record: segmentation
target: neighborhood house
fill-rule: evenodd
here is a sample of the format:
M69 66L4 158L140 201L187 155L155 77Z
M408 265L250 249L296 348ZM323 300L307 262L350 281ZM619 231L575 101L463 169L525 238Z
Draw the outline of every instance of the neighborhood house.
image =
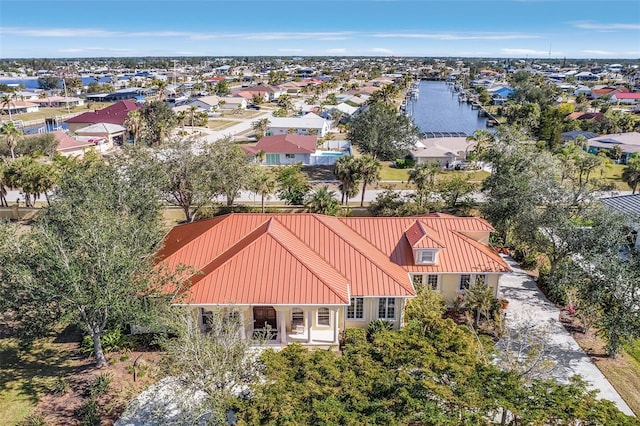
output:
M509 267L488 243L493 228L483 219L439 214L411 217L336 217L313 214L231 214L174 227L165 238L163 247L158 254L158 264L173 269L186 264L201 272L192 275L173 303L192 307L204 330L207 326L206 318L219 307L233 307L244 324L240 334L245 338L269 329L275 344L299 342L305 345L331 346L337 343L341 332L350 327L367 327L372 320L386 320L398 329L404 322L403 313L407 300L415 296L418 286L439 292L450 305L474 285L487 285L497 295L501 275L510 271ZM175 292L176 288L166 288L167 292Z

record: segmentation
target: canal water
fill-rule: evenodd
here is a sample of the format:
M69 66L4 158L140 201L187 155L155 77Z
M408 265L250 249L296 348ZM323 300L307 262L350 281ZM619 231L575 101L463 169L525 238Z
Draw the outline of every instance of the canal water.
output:
M458 102L458 93L452 91L450 85L442 81L430 81L422 80L419 85L419 95L417 100L410 101L406 109L422 132L461 132L471 135L476 129L486 129L486 118L478 116L478 110L472 109L470 105L465 102Z

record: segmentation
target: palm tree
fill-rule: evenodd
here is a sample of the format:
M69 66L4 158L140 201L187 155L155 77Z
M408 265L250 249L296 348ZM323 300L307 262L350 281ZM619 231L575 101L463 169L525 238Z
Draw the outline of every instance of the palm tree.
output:
M361 178L362 182L362 189L361 202L360 206L363 207L366 190L367 185L378 181L380 178L381 163L371 155L366 154L358 159L359 163L359 174Z
M269 127L270 123L269 119L267 118L263 118L252 123L252 129L254 130L256 137L258 140L262 138L265 134Z
M13 122L9 122L2 125L0 129L0 134L5 135L7 144L11 152L12 159L15 159L15 149L17 145L18 137L22 135L22 131L16 127Z
M197 110L197 107L192 105L192 106L189 107L189 112L191 120L191 126L193 129L194 125L194 117Z
M475 146L473 150L474 154L474 158L481 158L486 150L495 140L495 135L489 131L484 129L479 129L474 131L472 135L466 138L467 142L475 142ZM465 160L467 155L467 152L465 152ZM467 150L472 146L470 144Z
M124 122L124 126L127 128L133 139L134 144L139 135L143 129L143 120L141 114L139 110L135 110L128 113L127 117Z
M5 107L8 108L9 117L9 121L12 121L11 108L12 105L14 105L11 95L7 94L8 95L3 95L1 99L1 103L4 109Z
M635 152L627 161L627 166L623 170L622 174L622 178L631 188L634 195L640 182L640 156Z
M275 191L277 182L273 173L269 170L258 167L252 175L250 187L253 192L261 196L261 212L265 213L265 198L270 198L270 195Z
M335 191L330 191L327 185L326 185L312 192L308 197L305 203L305 207L309 212L327 215L336 216L340 210L340 204L335 197Z
M184 111L179 111L177 114L177 118L180 123L182 130L183 134L184 132L185 122L187 118L188 112L183 110Z
M360 178L360 163L354 156L342 156L335 162L333 172L337 180L341 181L340 190L342 194L341 204L346 204L349 198L357 195L358 186Z
M7 178L8 165L4 162L0 162L0 207L8 207L7 199L6 198L8 191L8 181L7 183L8 177Z
M168 85L167 81L163 80L155 79L152 82L152 86L156 87L158 91L159 100L161 101L164 99L165 95L165 89L166 89Z

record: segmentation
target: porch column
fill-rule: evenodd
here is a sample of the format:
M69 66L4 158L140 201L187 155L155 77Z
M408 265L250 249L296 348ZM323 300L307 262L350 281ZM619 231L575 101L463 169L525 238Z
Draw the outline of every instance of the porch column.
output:
M333 324L333 343L338 345L339 341L338 323L339 319L339 308L336 308L333 312L334 319Z
M278 333L280 337L280 343L283 344L287 344L286 318L286 314L287 312L283 310L279 310L281 311L277 311L278 315Z
M238 314L239 314L240 330L240 336L241 340L246 340L247 338L245 320L245 312L241 310Z
M398 329L403 327L404 325L404 320L405 316L404 315L405 305L406 299L402 298L395 299L398 301L399 314L398 321Z
M312 342L311 335L311 331L313 316L313 311L314 310L310 309L307 312L307 325L306 323L307 329L307 339L306 343L310 344Z

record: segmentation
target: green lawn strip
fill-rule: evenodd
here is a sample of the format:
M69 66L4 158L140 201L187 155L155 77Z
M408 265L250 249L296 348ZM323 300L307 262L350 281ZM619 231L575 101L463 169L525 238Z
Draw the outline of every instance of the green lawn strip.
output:
M605 363L598 363L598 367L616 390L625 401L634 413L640 414L640 363L632 356L626 353L618 354L619 362Z
M36 341L31 349L21 352L16 339L9 338L0 339L0 419L0 423L8 425L19 424L25 417L31 413L42 397L53 389L58 378L63 378L69 375L73 370L71 355L64 345L53 343L53 338L47 338Z
M209 120L208 123L207 127L214 130L220 130L228 128L238 124L240 123L234 121L228 120L223 120L217 119L219 120Z
M67 107L40 107L39 111L35 112L16 114L12 114L12 119L15 121L21 120L25 122L36 120L40 120L45 118L59 116L64 116L70 114L78 114L104 108L113 104L106 102L91 102L82 106L65 108ZM2 117L8 120L8 115L6 118Z

